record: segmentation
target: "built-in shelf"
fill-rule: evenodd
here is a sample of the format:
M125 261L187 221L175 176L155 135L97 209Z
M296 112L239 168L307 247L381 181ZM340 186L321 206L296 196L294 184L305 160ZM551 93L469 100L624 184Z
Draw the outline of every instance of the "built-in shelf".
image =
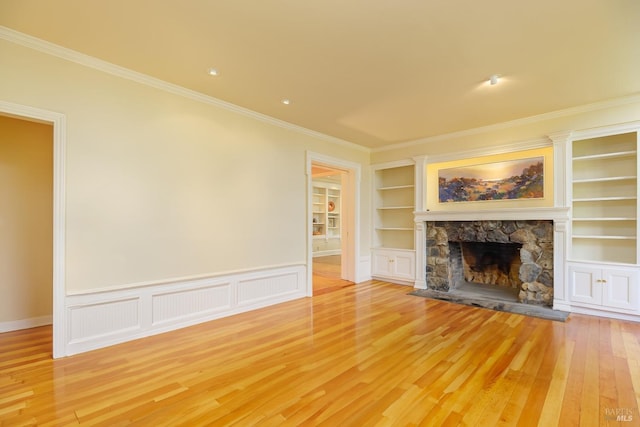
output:
M631 200L637 200L637 197L633 196L615 196L613 197L601 197L579 198L575 198L574 197L573 202L586 202L608 201Z
M637 155L637 150L628 150L626 151L604 153L588 155L573 156L573 161L589 160L608 159L626 157L632 157Z
M573 220L574 222L585 221L593 222L594 221L634 221L637 219L634 217L602 217L582 218L578 218L574 217Z
M341 191L338 184L334 184L320 181L318 182L314 181L312 195L313 193L312 231L313 239L330 239L340 238L341 225L340 220L340 209L341 205L340 200Z
M416 204L415 185L415 165L411 162L396 162L374 167L373 184L373 197L374 217L373 226L372 277L379 278L397 283L412 284L415 279L416 266L415 239L413 213Z
M415 169L413 164L392 164L378 167L374 169L374 228L373 245L377 248L387 249L414 250L414 225L413 212L415 208Z
M583 179L577 179L573 180L573 184L580 183L591 183L598 182L617 181L632 180L636 180L637 178L635 175L633 176L619 176L603 177L599 177Z
M637 148L638 142L637 131L628 133L608 135L574 140L571 147L572 151L571 185L572 215L571 260L590 262L604 262L637 264L638 206L638 188L637 184L638 166Z

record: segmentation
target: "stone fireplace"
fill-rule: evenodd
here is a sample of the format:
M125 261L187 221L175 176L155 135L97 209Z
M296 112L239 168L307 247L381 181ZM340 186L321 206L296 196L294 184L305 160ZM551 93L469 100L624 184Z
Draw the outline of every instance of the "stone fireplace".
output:
M426 280L427 288L439 291L449 292L465 285L465 290L474 289L472 285L501 287L512 291L518 302L552 307L554 296L554 226L552 220L482 220L480 221L426 221Z

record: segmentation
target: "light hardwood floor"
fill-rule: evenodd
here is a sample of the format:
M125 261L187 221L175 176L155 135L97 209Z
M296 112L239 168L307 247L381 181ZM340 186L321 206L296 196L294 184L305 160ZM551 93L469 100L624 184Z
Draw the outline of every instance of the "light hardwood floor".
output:
M340 288L353 285L353 282L346 281L341 279L341 255L333 255L331 256L317 257L313 259L313 295L317 296L324 293L331 292Z
M339 288L327 293L56 361L51 360L51 331L50 327L0 334L0 419L3 425L84 425L197 426L201 425L276 426L318 425L335 426L409 426L584 425L638 426L640 418L640 324L576 315L562 323L409 296L407 287L375 281ZM633 418L629 423L614 421L619 414Z

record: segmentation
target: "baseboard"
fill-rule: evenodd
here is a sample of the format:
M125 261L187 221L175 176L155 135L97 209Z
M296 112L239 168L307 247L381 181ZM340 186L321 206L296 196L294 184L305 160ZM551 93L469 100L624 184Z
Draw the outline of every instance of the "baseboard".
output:
M0 333L32 328L41 326L50 325L52 324L52 315L45 315L47 316L42 316L31 318L12 321L0 322Z
M304 297L306 293L306 268L303 264L283 267L269 268L202 279L176 282L88 294L67 296L65 306L68 322L66 349L65 354L71 355L157 334L287 301Z
M620 320L624 320L636 322L640 322L640 313L627 313L612 311L573 304L569 301L563 300L554 300L553 307L554 310L559 310L579 314L615 319Z
M565 301L561 300L554 300L553 305L553 309L556 310L571 312L572 310L571 304Z
M336 250L331 250L315 251L312 256L313 258L320 257L328 256L341 255L341 249L334 249Z
M635 322L640 322L640 315L636 314L629 314L609 311L603 310L593 309L579 306L571 305L569 310L571 313L588 315L592 316L615 319L618 320L623 320Z
M414 285L414 281L409 280L399 279L395 277L377 275L373 275L371 280L376 280L405 286L409 286L413 287Z

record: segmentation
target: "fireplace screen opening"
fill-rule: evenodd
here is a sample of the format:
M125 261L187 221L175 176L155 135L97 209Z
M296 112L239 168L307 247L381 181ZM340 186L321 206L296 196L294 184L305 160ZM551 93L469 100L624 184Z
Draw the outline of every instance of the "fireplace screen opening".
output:
M461 280L467 283L475 283L500 286L515 289L519 289L522 283L519 277L519 272L521 265L520 250L523 245L516 243L476 242L462 242L456 243L450 242L450 247L459 245L459 253L458 258L462 268L453 268L462 272L454 282Z

